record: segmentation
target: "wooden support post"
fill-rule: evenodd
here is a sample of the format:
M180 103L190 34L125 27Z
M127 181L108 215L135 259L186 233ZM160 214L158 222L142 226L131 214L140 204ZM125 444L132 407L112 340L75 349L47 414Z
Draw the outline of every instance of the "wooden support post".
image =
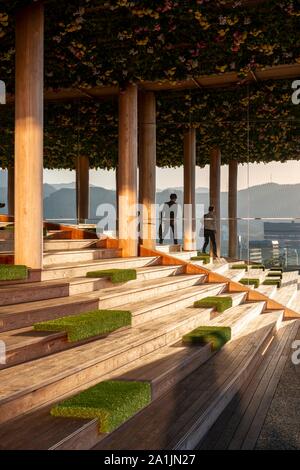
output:
M15 189L15 182L14 167L9 165L8 170L8 183L7 192L8 210L8 214L12 216L14 216L14 203L15 193L14 195Z
M142 92L139 96L139 201L140 213L141 244L150 249L154 249L156 245L156 218L155 208L156 186L156 100L154 92Z
M138 92L136 84L129 84L125 90L120 91L119 98L119 149L118 172L118 219L119 245L122 250L123 257L138 256L138 251L137 209L137 147L138 131L137 124L138 113L137 109L138 101Z
M221 235L220 231L221 227L220 220L220 189L221 167L221 153L219 148L212 148L210 154L210 205L214 206L215 210L217 230L216 235L217 255L220 256L220 247ZM212 249L211 251L211 257L212 255Z
M229 257L233 258L237 258L237 189L238 167L238 162L235 160L229 160L229 177L228 200L228 206L229 228Z
M184 135L184 223L183 246L184 250L196 250L196 226L195 213L196 215L195 206L195 180L196 158L196 129L190 128Z
M44 46L44 11L42 2L36 2L31 5L22 9L17 13L16 24L16 58L15 113L15 264L23 264L36 269L41 269L43 262L43 98Z
M76 203L77 217L78 223L84 223L89 217L89 158L86 156L78 156L76 164Z

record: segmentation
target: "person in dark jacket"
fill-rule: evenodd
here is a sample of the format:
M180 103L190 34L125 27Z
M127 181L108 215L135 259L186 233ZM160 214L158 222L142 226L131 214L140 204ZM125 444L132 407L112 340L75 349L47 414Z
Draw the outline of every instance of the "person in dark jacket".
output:
M175 217L177 209L177 205L176 200L177 200L177 196L174 192L170 195L170 199L169 201L164 203L164 206L163 210L160 214L159 237L159 242L162 246L164 239L164 235L167 231L165 230L163 234L163 221L166 225L168 231L168 226L169 226L172 232L174 241L174 244L178 244L177 238L175 236ZM173 207L173 210L170 209ZM176 207L173 206L175 205Z
M218 257L217 253L216 240L216 218L214 206L210 206L209 208L209 212L204 215L204 244L202 250L203 253L207 253L206 252L207 247L210 241L211 244L213 249L213 253L214 257Z

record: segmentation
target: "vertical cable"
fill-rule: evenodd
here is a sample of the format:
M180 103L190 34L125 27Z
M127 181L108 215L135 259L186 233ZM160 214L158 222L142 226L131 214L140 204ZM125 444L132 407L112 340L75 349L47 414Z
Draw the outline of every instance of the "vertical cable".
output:
M247 260L249 265L250 263L250 173L249 169L250 159L250 95L249 82L247 85L247 96L248 100L247 111L247 186L248 190L247 195L247 234L248 239L247 252Z

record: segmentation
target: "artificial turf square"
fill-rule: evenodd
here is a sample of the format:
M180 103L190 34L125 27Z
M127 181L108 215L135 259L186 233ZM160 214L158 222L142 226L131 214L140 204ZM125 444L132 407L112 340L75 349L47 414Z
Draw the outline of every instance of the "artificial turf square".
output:
M109 269L105 270L101 270L89 272L86 273L86 276L90 278L97 278L106 277L110 278L111 282L114 283L118 283L125 282L130 280L134 280L137 278L137 274L135 269Z
M212 351L216 351L220 349L223 345L231 339L231 327L207 326L202 326L195 329L189 333L183 336L182 340L184 344L192 345L199 344L204 344L211 343Z
M104 381L72 397L67 399L56 405L51 410L51 415L58 417L89 419L97 418L99 432L104 433L111 432L132 416L151 402L151 384L147 382L121 381Z
M209 296L194 302L194 307L210 308L214 308L220 313L224 312L227 309L232 307L232 297L228 296L227 297Z
M131 312L118 310L96 310L77 315L67 316L52 320L37 323L33 325L35 330L40 331L64 331L67 333L68 341L71 342L83 340L92 337L107 334L120 328L131 325Z

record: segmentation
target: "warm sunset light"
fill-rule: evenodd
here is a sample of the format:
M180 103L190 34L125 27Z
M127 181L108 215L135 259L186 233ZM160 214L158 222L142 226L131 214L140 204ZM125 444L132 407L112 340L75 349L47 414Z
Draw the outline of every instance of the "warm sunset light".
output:
M68 450L85 467L111 465L133 468L143 465L201 466L207 450L215 467L216 450L285 450L300 450L299 418L300 400L300 81L300 6L298 0L77 0L66 2L55 0L1 0L0 5L0 446L1 456L28 458L31 454L18 451L35 451ZM45 458L67 458L70 467L69 453L49 452Z

